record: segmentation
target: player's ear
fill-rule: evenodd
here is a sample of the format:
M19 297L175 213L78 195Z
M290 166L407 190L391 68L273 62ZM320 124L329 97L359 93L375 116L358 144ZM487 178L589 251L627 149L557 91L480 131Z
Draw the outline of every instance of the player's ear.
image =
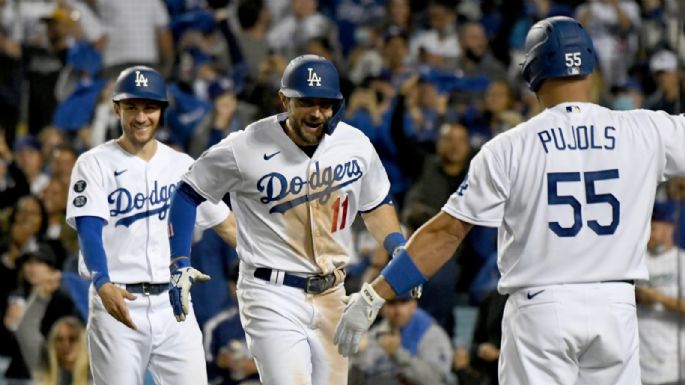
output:
M280 90L278 93L280 101L281 101L283 108L284 111L288 111L288 102L289 98L284 95Z
M115 101L114 103L113 101L113 109L117 117L120 118L120 107L119 103Z

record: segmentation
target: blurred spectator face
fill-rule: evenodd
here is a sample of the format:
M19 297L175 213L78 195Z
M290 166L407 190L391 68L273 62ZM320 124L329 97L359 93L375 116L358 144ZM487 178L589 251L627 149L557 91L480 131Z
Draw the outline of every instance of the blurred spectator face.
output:
M51 156L55 148L56 148L64 143L64 135L60 130L53 126L47 126L40 132L39 137L42 146L43 154L44 159L50 159Z
M389 68L396 68L401 67L404 63L404 61L408 54L408 48L407 41L401 36L396 36L387 40L385 44L384 51L384 56L386 63Z
M309 16L315 13L317 9L318 3L316 0L292 0L292 8L293 14L297 17L304 17Z
M496 81L491 83L486 92L484 97L485 107L486 110L496 114L506 111L510 108L511 104L510 90L508 84L502 81Z
M460 163L465 161L469 153L469 145L468 132L465 126L455 123L443 125L438 139L436 152L442 162L447 164Z
M407 325L415 313L417 306L417 301L412 299L407 300L398 300L386 302L382 309L383 316L390 324L395 329L401 329Z
M660 50L651 56L649 64L650 70L654 76L657 84L661 89L668 90L673 90L677 88L678 80L677 72L678 64L677 56L672 52L668 50Z
M70 10L63 8L56 8L49 17L43 19L46 24L46 34L52 46L58 47L64 44L66 39L71 33L76 25L77 18L76 13L72 13Z
M655 79L657 84L659 88L666 90L677 88L678 80L678 76L676 71L664 70L665 71L660 71L655 74Z
M435 86L433 83L427 81L423 81L419 83L420 100L423 107L432 108L436 107L438 103L438 99L439 95Z
M48 215L66 212L67 186L58 179L52 178L44 189L41 194L41 199Z
M411 13L410 6L408 0L389 0L387 4L388 4L388 13L393 24L403 27L408 27L410 23Z
M36 258L31 257L27 260L26 260L22 266L22 271L26 280L31 286L35 286L41 284L44 280L48 279L55 270L48 264L46 262Z
M58 320L53 327L50 336L49 344L54 350L58 365L63 368L72 369L79 355L79 350L83 348L83 327L78 323L76 319L70 318Z
M50 167L52 173L52 177L57 180L66 185L70 184L70 175L77 158L76 154L73 150L66 148L58 148L53 151Z
M428 8L428 16L430 27L435 30L441 31L448 27L453 23L455 19L453 10L450 9L442 5L436 4L431 4Z
M40 149L35 148L30 146L23 146L15 152L15 156L17 164L21 170L29 176L34 176L40 174L43 166L43 157Z
M37 197L33 196L24 196L18 201L15 215L13 225L19 225L26 226L26 230L30 233L31 236L38 233L42 225L43 218L42 216L40 203Z
M138 147L142 147L155 137L155 133L159 125L162 111L162 105L152 100L140 99L127 99L114 103L114 109L117 116L120 120L124 135L131 143Z
M480 58L488 52L488 41L483 26L479 23L472 22L463 26L460 37L460 43L466 55L471 59L475 59Z

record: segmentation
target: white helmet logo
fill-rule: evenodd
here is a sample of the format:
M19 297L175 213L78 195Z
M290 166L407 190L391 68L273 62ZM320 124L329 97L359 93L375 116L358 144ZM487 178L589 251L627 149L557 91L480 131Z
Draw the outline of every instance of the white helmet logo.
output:
M315 85L318 87L322 86L321 85L321 79L316 72L314 72L313 68L308 68L308 78L307 80L310 87Z
M135 80L136 86L140 87L142 85L143 87L147 87L148 85L148 80L140 71L136 71L136 78Z

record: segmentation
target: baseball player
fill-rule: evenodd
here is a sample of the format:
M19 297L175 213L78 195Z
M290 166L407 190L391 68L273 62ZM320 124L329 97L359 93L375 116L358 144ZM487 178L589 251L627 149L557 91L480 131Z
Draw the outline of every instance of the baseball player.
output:
M167 103L165 81L158 72L148 67L138 66L123 70L114 84L113 107L123 129L121 137L93 148L79 157L72 172L67 211L67 222L78 231L80 250L80 271L93 279L89 295L88 344L94 384L123 385L142 384L145 371L149 368L157 384L207 384L207 379L201 333L194 316L186 323L178 324L174 318L167 295L170 279L168 265L169 251L167 227L168 210L178 182L193 160L156 140L155 134ZM228 239L229 211L224 203L200 205L197 225L202 228L213 226L224 239ZM205 275L197 279L209 279Z
M405 248L389 263L372 285L365 284L360 293L352 295L335 333L335 341L345 356L357 350L359 338L366 331L384 301L426 280L449 258L473 225L498 227L498 265L501 275L498 291L509 294L502 322L503 335L498 371L501 385L640 384L640 375L634 280L646 279L645 253L649 232L649 221L658 181L685 174L685 118L646 110L612 111L590 102L595 55L591 38L575 19L555 16L536 23L527 34L523 76L546 109L537 116L496 137L484 145L471 164L467 177L436 216L411 237Z
M336 351L332 340L333 332L344 306L344 268L352 251L350 226L359 211L370 233L390 251L404 243L396 213L388 197L390 184L376 152L368 139L357 129L339 121L344 103L339 87L339 75L334 65L324 58L312 55L295 57L284 70L279 96L286 112L260 120L229 136L203 154L183 177L178 192L173 199L170 215L173 234L170 239L173 260L172 269L183 269L189 264L191 226L197 204L206 200L217 203L228 191L238 224L237 251L241 261L238 285L238 303L251 354L255 357L261 381L266 385L347 384L348 361ZM186 312L186 294L192 282L182 271L169 292L180 319Z

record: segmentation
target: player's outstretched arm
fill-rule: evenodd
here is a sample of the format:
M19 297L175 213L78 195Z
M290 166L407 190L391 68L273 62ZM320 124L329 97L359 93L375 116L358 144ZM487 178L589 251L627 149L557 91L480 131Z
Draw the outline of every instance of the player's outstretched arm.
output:
M453 254L456 249L466 236L472 225L457 219L441 211L411 236L405 248L394 257L372 284L365 283L360 291L350 296L347 305L337 326L333 342L338 345L339 352L344 356L349 356L356 352L362 336L368 329L375 319L380 309L385 301L393 298L396 294L406 292L412 288L422 284L440 268Z
M195 281L208 281L210 277L195 269L191 265L189 256L191 248L192 234L197 212L197 206L205 200L186 183L180 182L177 190L172 199L169 215L169 237L171 257L170 269L171 277L169 292L170 301L176 318L178 322L184 321L190 310L189 300L190 288Z
M93 216L78 216L75 219L79 242L79 246L86 265L92 277L92 282L96 289L107 312L116 319L128 327L135 330L136 326L133 322L124 299L133 300L137 297L129 292L111 283L108 273L107 258L102 239L102 232L105 221L102 218Z
M421 275L426 279L436 273L452 256L471 228L472 224L460 220L444 212L440 212L431 219L414 233L407 243L403 251L390 262L383 270L380 275L372 284L373 289L382 297L387 300L423 282L414 283L406 280L412 278L405 270L401 269L402 265L395 262L403 262L405 258L409 259Z

